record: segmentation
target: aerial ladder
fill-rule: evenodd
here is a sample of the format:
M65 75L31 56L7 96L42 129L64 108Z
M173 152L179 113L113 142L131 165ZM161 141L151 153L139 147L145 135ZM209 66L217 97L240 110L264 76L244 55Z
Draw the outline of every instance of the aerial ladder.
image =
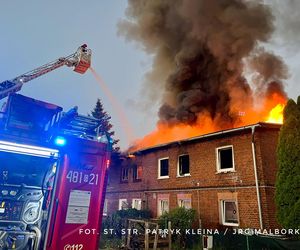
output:
M11 80L0 83L0 100L8 96L7 100L0 113L0 250L58 250L85 249L94 250L98 249L105 195L112 141L108 133L103 129L101 120L89 116L79 115L77 106L65 113L61 106L17 94L25 83L63 66L72 67L76 73L84 74L91 65L91 50L84 44L78 48L76 52L66 57L60 58L19 76Z
M11 80L7 80L0 83L0 100L6 97L11 93L15 93L21 90L23 84L50 72L63 66L73 67L75 72L83 74L87 71L91 64L91 55L92 53L90 49L88 49L85 43L78 48L76 52L70 55L65 57L61 57L56 60L39 67L21 75Z

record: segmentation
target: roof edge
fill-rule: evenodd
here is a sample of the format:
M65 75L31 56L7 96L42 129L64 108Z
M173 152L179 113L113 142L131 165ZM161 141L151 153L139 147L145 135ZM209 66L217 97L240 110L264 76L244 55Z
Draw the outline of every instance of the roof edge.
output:
M156 145L154 146L147 147L134 151L128 153L132 155L144 152L145 151L151 150L164 147L171 145L175 143L183 143L195 141L200 139L207 138L219 135L231 133L248 129L252 129L254 127L276 128L280 129L279 128L283 125L281 124L275 123L259 122L257 123L230 129L222 130L197 136L192 137L180 140L173 141Z

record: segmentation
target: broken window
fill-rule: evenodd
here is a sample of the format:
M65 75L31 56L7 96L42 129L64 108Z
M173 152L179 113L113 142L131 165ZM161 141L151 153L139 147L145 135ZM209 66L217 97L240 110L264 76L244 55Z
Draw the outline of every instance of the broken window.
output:
M222 219L222 224L225 225L238 225L239 222L238 219L237 202L234 200L223 200L221 201Z
M231 146L227 146L225 147L217 148L217 163L218 171L220 172L224 171L233 170L234 168L233 148L232 146Z
M181 176L185 176L190 174L190 166L189 155L185 154L187 155L180 155L178 159L178 175Z
M159 159L159 178L164 178L169 177L169 159L167 158L161 158L163 159Z

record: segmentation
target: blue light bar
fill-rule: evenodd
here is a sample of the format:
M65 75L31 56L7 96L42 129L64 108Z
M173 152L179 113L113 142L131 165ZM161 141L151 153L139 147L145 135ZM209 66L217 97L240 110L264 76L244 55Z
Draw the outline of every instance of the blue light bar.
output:
M67 142L65 138L61 136L57 136L54 141L54 142L57 146L61 146L61 147L66 145Z

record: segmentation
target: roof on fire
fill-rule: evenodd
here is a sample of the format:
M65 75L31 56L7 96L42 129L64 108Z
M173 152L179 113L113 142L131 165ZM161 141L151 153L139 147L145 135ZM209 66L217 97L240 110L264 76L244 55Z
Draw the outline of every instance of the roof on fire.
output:
M236 128L223 130L210 133L184 139L156 145L154 146L143 148L140 149L135 151L129 152L130 155L134 155L142 153L144 153L147 151L151 151L153 150L171 146L172 145L178 144L182 144L197 141L203 139L205 139L218 136L230 134L237 132L241 132L241 131L250 129L250 130L257 127L273 129L277 129L279 130L281 126L281 124L271 123L259 122L259 123L247 125L247 126L238 127Z

